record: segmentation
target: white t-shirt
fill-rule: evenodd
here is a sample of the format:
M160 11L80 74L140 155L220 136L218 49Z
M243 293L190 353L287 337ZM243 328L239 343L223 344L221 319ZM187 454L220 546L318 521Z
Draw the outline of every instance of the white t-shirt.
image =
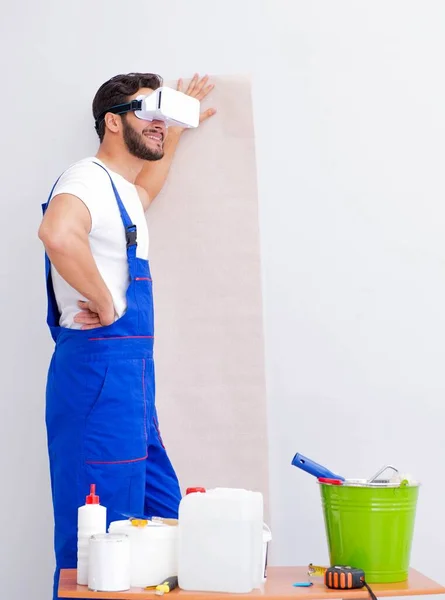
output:
M126 309L126 293L129 282L129 274L127 260L125 231L109 177L103 169L93 162L105 165L93 156L74 164L60 177L51 197L64 193L76 196L84 203L90 212L92 225L89 237L91 251L100 273L112 296L116 312L116 319L122 316ZM135 186L120 175L108 169L131 221L137 226L137 249L136 253L139 258L148 259L148 251L149 241L147 224L144 209ZM76 302L85 299L60 276L52 265L52 280L57 303L61 315L60 326L70 328L81 328L79 324L73 322L74 317L80 310Z

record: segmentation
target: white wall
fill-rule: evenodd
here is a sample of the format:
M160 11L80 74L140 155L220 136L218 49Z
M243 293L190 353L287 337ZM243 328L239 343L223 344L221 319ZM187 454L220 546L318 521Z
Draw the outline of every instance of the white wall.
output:
M118 72L153 69L170 78L208 71L215 74L253 73L263 257L269 403L271 490L275 564L324 562L326 553L316 484L289 464L297 450L350 475L366 476L388 461L416 474L423 481L412 564L445 583L440 561L445 551L442 465L444 457L445 261L445 186L444 177L445 89L443 73L445 6L440 0L308 1L291 0L145 1L135 11L114 0L68 3L47 1L9 5L1 21L2 80L2 222L1 245L3 364L1 382L3 414L0 433L2 462L0 572L5 597L17 600L31 595L37 600L49 598L52 565L51 514L43 415L44 382L51 345L44 323L43 259L36 231L50 182L68 163L93 151L96 144L89 111L91 99L99 83Z

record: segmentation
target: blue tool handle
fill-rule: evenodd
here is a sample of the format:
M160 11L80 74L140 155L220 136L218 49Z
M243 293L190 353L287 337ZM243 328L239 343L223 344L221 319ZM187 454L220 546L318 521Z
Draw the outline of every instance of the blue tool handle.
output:
M292 461L292 465L297 467L306 472L318 478L323 477L323 478L336 479L343 481L346 479L341 476L334 473L325 467L302 455L298 453L294 457Z

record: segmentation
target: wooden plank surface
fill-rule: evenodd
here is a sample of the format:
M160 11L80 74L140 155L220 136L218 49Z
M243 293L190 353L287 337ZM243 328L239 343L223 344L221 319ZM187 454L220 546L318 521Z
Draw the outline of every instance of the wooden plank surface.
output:
M268 571L268 579L263 588L244 595L254 600L337 600L346 598L369 599L369 594L365 588L357 590L341 591L327 589L323 584L318 582L308 588L295 588L292 584L296 582L307 581L307 567L270 567ZM86 586L78 586L76 582L76 570L62 570L60 579L59 592L59 598L70 598L106 600L152 600L156 597L153 590L145 590L134 588L126 592L113 593L89 591ZM390 597L441 594L445 594L445 587L428 578L415 570L411 568L408 581L390 584L375 584L371 586L377 597ZM178 589L170 592L171 600L197 598L201 600L226 600L231 596L236 597L241 595L235 595L216 593L189 592Z

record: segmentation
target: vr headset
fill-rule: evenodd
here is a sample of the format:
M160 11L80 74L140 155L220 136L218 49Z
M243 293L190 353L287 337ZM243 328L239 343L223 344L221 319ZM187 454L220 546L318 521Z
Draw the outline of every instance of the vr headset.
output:
M108 112L116 114L123 114L134 111L137 118L148 121L159 120L164 122L166 127L173 126L179 126L185 128L195 128L199 126L200 110L200 103L197 99L168 87L160 87L150 94L145 96L143 94L130 102L114 106L105 111L96 121L96 126L98 126Z

